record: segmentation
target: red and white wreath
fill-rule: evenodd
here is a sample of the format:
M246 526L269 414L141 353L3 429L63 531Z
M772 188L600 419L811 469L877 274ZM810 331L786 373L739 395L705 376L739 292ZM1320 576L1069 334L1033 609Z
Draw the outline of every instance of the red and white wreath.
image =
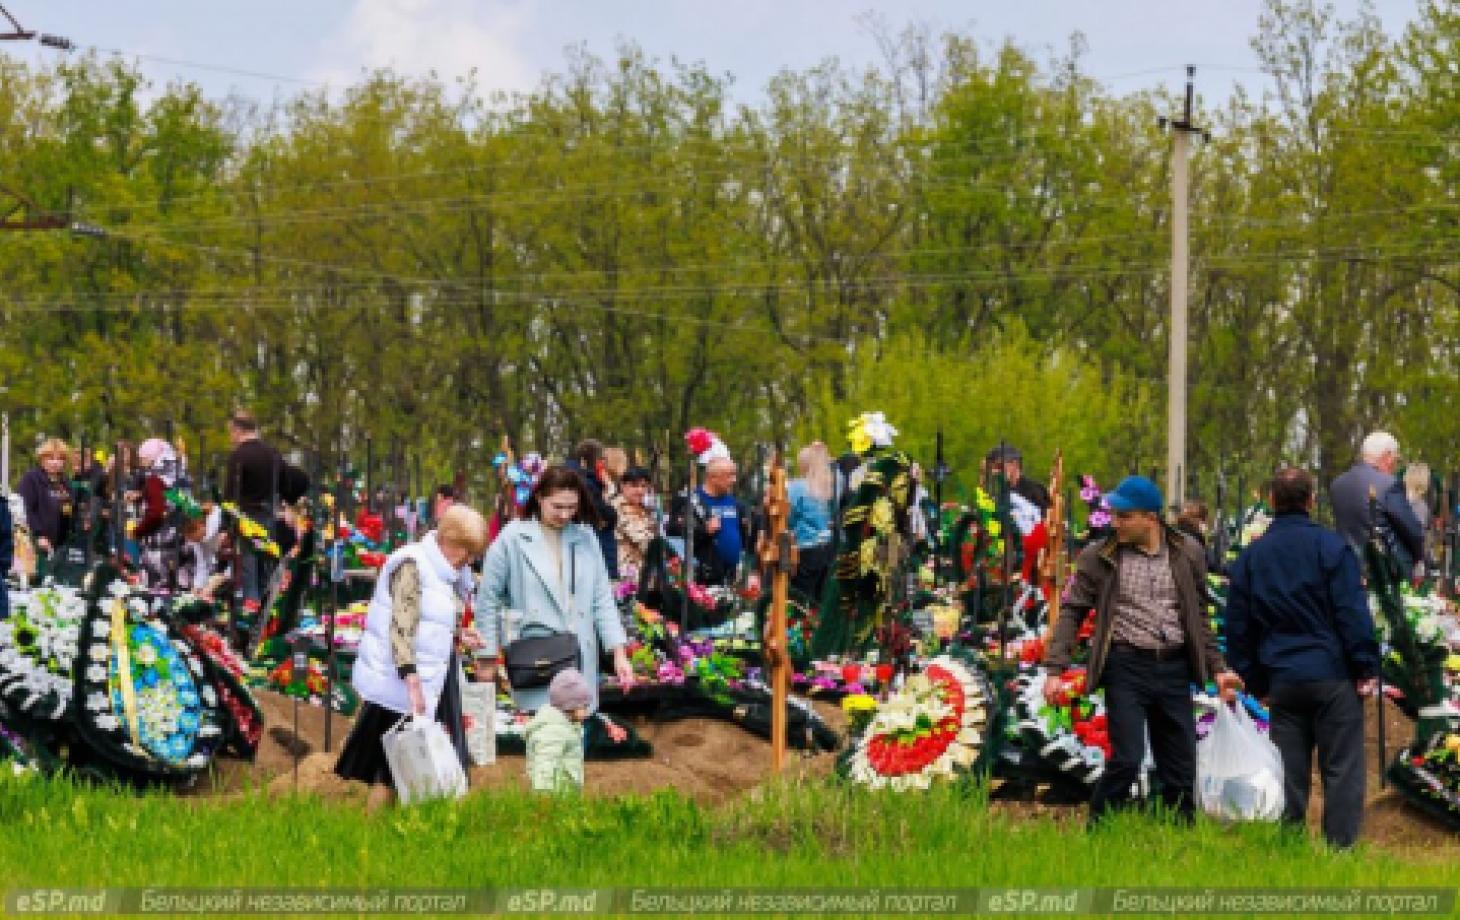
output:
M933 660L923 672L910 678L902 689L880 705L854 749L847 768L850 780L873 788L926 789L936 780L948 780L971 770L978 760L984 744L989 716L989 693L986 685L964 664L946 655Z

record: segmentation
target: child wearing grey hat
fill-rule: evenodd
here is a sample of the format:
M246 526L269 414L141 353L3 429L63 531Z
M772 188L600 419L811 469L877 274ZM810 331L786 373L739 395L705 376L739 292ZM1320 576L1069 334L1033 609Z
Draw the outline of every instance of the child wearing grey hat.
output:
M525 729L528 778L533 792L559 793L580 791L584 782L584 736L582 724L589 716L592 694L585 678L577 669L568 668L555 675L549 685L549 704L538 710Z

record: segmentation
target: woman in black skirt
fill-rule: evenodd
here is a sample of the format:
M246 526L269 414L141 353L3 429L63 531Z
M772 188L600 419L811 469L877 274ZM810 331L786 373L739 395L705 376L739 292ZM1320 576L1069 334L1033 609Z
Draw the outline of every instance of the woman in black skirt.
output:
M390 802L396 793L382 743L383 736L410 714L431 717L444 723L465 766L465 746L457 681L457 644L473 648L483 644L475 629L460 630L461 617L472 588L470 562L485 553L488 525L479 513L459 504L444 512L435 531L392 554L381 570L351 677L364 702L335 767L340 777L370 784L370 811Z

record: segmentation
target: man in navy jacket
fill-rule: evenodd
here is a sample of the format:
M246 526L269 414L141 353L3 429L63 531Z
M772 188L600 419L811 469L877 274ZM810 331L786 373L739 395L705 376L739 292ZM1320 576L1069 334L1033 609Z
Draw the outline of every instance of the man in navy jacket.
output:
M1362 815L1365 781L1362 697L1373 693L1379 666L1379 650L1355 551L1343 537L1314 523L1309 516L1315 501L1315 481L1307 471L1288 467L1275 474L1270 494L1276 517L1264 535L1245 550L1233 565L1226 620L1229 661L1253 694L1267 699L1271 709L1271 738L1283 757L1285 776L1285 820L1302 825L1306 816L1315 746L1325 794L1323 832L1330 845L1346 849L1356 842Z

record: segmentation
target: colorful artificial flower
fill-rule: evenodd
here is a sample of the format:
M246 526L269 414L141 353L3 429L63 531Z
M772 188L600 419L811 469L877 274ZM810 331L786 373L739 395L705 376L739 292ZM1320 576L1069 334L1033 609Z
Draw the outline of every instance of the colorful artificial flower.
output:
M873 540L867 540L862 543L859 549L858 556L859 563L858 568L858 575L875 574L878 570L877 542Z
M242 512L235 503L225 502L222 506L224 513L234 519L239 535L249 540L255 550L277 559L281 554L278 544L271 540L267 529Z
M716 438L714 434L703 427L693 427L686 433L685 439L689 452L698 456L710 450Z
M931 605L929 611L932 617L934 635L941 640L950 641L956 634L962 618L962 611L957 604L944 603Z
M15 591L10 594L11 616L0 621L0 699L22 714L33 718L58 719L67 711L74 692L74 667L81 656L80 643L81 622L85 615L85 600L75 588L57 586L40 588L29 592Z
M892 447L893 438L897 436L898 430L886 421L882 412L863 413L849 422L848 441L854 453L864 454L876 448Z
M1093 476L1085 474L1080 477L1081 485L1080 496L1087 506L1087 515L1086 522L1087 530L1101 530L1109 527L1112 522L1111 512L1102 491Z
M932 661L924 672L909 679L902 689L877 708L856 744L846 768L851 781L876 789L928 789L935 781L947 781L974 768L982 751L989 714L990 695L986 685L963 663L944 655Z
M1032 764L1041 764L1048 769L1062 774L1088 787L1098 781L1111 754L1111 747L1103 702L1103 693L1087 695L1083 671L1067 675L1052 705L1045 699L1045 685L1050 678L1041 669L1033 669L1019 675L1013 683L1012 729L1019 739Z
M1247 546L1259 539L1263 536L1270 525L1272 519L1268 509L1264 504L1258 503L1249 508L1243 516L1240 540L1240 546Z
M877 533L885 535L891 534L895 528L895 513L891 502L886 496L876 499L871 508L869 522L872 527Z
M687 593L692 603L702 608L709 609L713 609L715 605L715 601L705 586L692 582L687 585Z
M699 465L707 465L711 460L719 458L727 458L731 456L728 448L719 435L710 430L699 427L689 429L685 436L686 445L689 450L696 458Z
M855 713L872 712L878 708L878 702L872 697L865 694L852 694L843 698L841 705L842 710L850 715Z
M636 605L636 615L643 623L647 624L656 625L663 622L663 616L657 611L652 609L641 603Z

